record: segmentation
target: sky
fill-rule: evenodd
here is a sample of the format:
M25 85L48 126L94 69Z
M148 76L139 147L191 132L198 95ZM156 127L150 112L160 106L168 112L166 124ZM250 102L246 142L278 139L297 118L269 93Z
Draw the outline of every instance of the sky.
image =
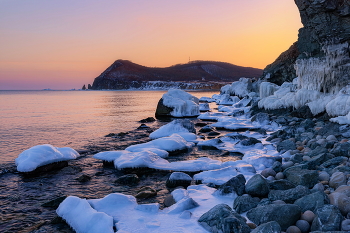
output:
M298 29L302 27L298 10L293 0L134 0L29 0L0 0L0 90L38 90L46 88L57 89L81 88L85 84L90 83L117 59L129 60L135 63L152 67L164 67L195 60L207 60L227 62L237 65L263 69L267 65L273 62L280 53L288 49L291 44L297 40Z

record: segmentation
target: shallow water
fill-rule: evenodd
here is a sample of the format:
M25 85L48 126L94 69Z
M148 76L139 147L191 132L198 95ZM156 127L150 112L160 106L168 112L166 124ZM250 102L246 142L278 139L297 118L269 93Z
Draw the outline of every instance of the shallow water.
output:
M67 146L75 149L79 149L88 144L92 144L98 139L110 133L116 133L128 131L137 128L140 124L138 121L145 118L154 116L156 107L159 100L166 91L0 91L0 123L1 127L0 134L0 163L13 162L19 153L33 146L41 144L51 144L57 147L63 147ZM195 91L190 93L198 97L206 96L210 97L218 92L207 92Z

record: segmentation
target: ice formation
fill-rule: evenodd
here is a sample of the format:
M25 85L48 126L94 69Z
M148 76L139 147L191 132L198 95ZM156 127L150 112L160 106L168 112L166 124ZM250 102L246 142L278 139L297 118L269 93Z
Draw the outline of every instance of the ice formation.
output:
M221 94L228 94L232 96L236 96L243 97L250 95L249 94L252 90L252 84L251 79L247 78L240 78L239 81L234 82L230 85L226 85L221 88Z
M186 124L187 123L182 120L178 119L167 124L162 126L158 129L155 131L151 133L149 137L152 139L155 139L163 137L169 136L175 133L189 133L188 127L187 129L184 124Z
M199 105L199 109L201 112L210 111L210 107L208 103L200 103Z
M60 148L53 147L52 145L47 144L43 145L38 145L31 148L22 152L15 160L16 165L19 172L30 172L34 170L38 167L52 163L57 162L75 159L79 156L79 153L73 149L68 147Z
M168 107L173 108L173 110L170 114L175 117L186 117L197 116L200 114L199 111L199 99L196 97L182 90L178 89L170 89L167 93L163 94L162 98L163 100L163 104Z

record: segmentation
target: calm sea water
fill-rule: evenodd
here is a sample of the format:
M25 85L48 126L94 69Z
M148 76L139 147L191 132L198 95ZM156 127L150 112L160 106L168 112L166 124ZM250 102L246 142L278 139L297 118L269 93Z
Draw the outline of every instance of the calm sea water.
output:
M77 149L92 142L94 140L112 132L116 133L131 130L136 128L140 125L139 120L149 117L154 115L157 104L165 91L0 91L0 163L13 162L19 153L33 146L41 144L51 144L57 147L61 147L68 146ZM204 92L196 91L190 93L198 97L207 96L209 97L218 92Z

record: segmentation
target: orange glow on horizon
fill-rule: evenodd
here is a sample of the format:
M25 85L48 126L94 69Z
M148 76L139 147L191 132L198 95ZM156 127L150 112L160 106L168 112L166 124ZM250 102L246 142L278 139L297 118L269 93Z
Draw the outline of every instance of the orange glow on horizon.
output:
M190 60L208 60L228 62L236 65L262 68L274 61L280 53L284 51L297 40L298 30L301 26L298 10L293 1L263 0L253 0L246 2L235 0L229 1L219 0L214 2L209 0L177 1L166 1L156 0L142 1L138 0L120 1L104 0L103 3L90 0L78 0L73 3L67 0L57 1L38 0L36 6L32 3L14 0L5 0L0 3L0 28L2 36L0 40L0 89L24 89L28 83L27 89L55 88L60 89L81 88L82 84L92 83L95 78L117 59L129 60L140 65L155 67L165 67L180 63L186 63Z

